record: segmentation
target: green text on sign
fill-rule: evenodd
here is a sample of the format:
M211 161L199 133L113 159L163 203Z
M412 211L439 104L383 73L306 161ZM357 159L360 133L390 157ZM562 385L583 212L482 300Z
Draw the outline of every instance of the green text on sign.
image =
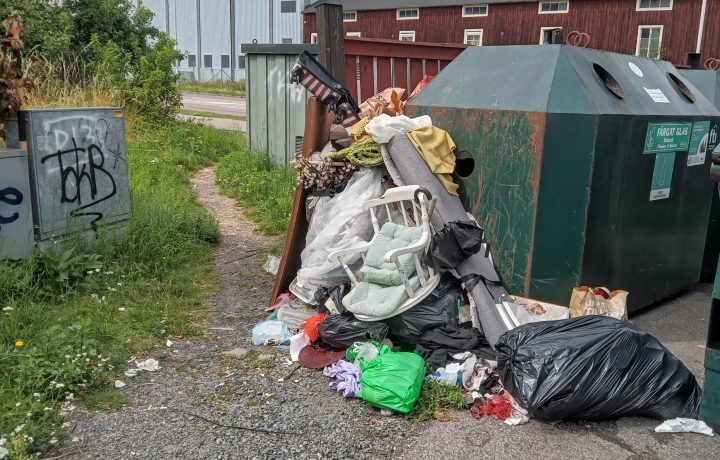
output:
M655 153L684 151L688 150L692 127L692 123L669 122L671 123L649 123L648 125L644 149L644 153L648 154Z

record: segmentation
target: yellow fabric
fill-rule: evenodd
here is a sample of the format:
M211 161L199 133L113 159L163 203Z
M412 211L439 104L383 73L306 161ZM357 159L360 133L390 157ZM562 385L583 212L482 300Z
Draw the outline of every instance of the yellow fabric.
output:
M458 195L458 185L454 183L452 175L455 168L455 161L456 159L454 151L456 147L455 143L447 132L434 126L429 126L411 131L407 134L410 139L432 171L438 178L442 184L451 195Z
M356 123L351 127L351 131L350 135L353 144L355 144L367 140L371 136L365 130L365 128L370 121L372 119L367 117L362 119Z

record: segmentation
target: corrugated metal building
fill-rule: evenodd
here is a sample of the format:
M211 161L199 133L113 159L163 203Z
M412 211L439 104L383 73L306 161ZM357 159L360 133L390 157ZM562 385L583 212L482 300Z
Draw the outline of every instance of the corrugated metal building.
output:
M206 81L217 80L244 79L246 71L245 57L241 52L241 43L302 43L302 17L301 12L309 1L305 0L138 0L137 4L148 8L154 13L153 24L176 40L181 51L187 55L177 66L177 70L187 79Z
M702 59L720 59L720 0L463 0L389 0L379 1L355 0L319 0L306 7L304 21L304 40L309 43L315 42L316 24L315 6L324 3L342 4L344 11L344 29L346 34L366 38L377 38L436 43L463 43L473 45L496 45L541 44L548 41L554 30L561 29L568 43L591 48L668 60L675 64L683 64L685 53L702 53Z

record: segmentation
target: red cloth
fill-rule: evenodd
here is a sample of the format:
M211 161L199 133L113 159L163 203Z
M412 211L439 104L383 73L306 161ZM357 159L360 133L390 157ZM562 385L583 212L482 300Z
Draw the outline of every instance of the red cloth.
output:
M319 337L319 332L318 328L320 324L325 319L326 313L319 313L307 318L304 322L304 331L306 335L307 335L311 342L315 342Z
M507 398L502 395L496 394L481 404L476 404L472 406L470 410L472 415L476 418L481 418L484 416L493 416L496 420L503 421L510 417L512 412L512 404Z

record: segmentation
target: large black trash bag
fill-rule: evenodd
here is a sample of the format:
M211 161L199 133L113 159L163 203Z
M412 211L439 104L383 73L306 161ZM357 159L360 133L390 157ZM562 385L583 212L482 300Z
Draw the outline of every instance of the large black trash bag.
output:
M701 395L701 391L693 374L653 336L629 322L601 316L588 316L566 320L530 323L507 332L499 339L496 348L499 353L498 371L505 388L531 416L543 420L553 421L577 419L612 419L630 415L645 416L663 420L681 417L697 419Z
M482 228L472 221L455 221L447 224L439 231L432 236L428 255L434 266L439 269L453 269L463 262L471 256L479 252L482 247L484 232Z
M344 350L350 347L354 342L366 342L370 340L382 341L388 335L388 326L381 322L367 322L356 319L350 312L340 315L328 315L320 324L318 328L320 339L326 344L332 347L340 350Z
M390 337L395 345L399 345L404 349L414 350L420 336L427 331L447 325L458 326L458 316L457 303L463 292L460 282L447 272L442 277L437 287L422 301L405 312L383 321L390 327Z

